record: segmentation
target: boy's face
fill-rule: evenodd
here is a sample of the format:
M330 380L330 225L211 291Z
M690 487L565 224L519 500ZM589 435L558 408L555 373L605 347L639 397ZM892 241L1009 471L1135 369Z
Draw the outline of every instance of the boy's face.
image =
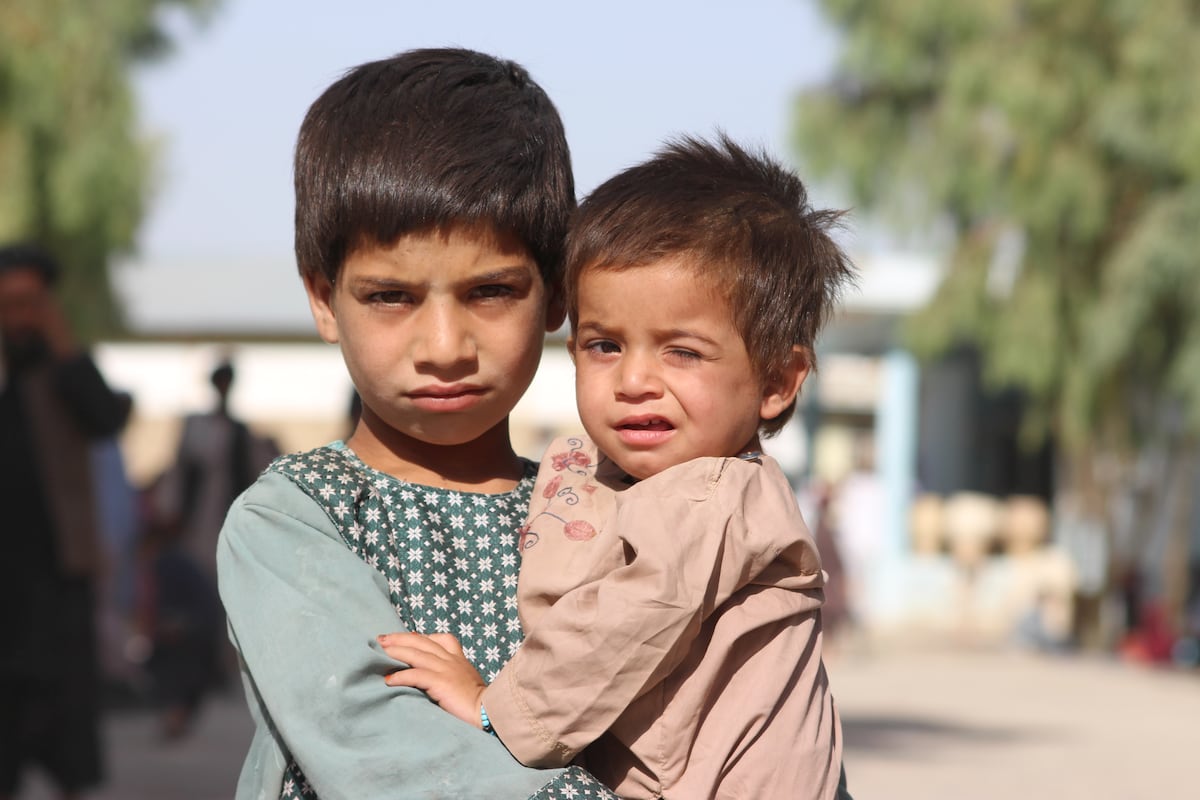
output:
M355 432L356 444L372 445L398 435L429 445L450 446L470 443L501 426L529 384L539 363L545 331L561 323L561 313L548 314L548 296L535 261L515 238L486 228L454 226L447 229L404 235L393 246L361 248L347 258L334 288L320 279L305 281L318 330L324 340L339 343L349 372L363 403L363 422Z
M684 461L703 456L728 457L756 445L760 418L779 415L791 400L775 387L763 387L725 301L694 270L675 258L624 270L588 269L581 275L578 287L578 323L571 345L576 367L576 394L582 423L599 448L634 478L644 478Z

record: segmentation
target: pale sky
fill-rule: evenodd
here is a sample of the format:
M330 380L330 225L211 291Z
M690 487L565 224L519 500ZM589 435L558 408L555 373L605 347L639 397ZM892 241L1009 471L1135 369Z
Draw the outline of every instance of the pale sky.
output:
M168 60L143 70L137 79L145 134L160 140L162 151L157 193L141 232L139 254L118 278L134 328L149 333L181 328L304 331L312 328L292 257L291 155L298 126L309 104L350 66L415 47L457 45L490 52L522 63L548 92L564 119L581 196L613 173L646 157L665 139L681 133L709 135L721 128L743 143L764 148L791 164L796 160L788 145L791 108L796 91L829 76L836 41L811 0L620 0L582 4L536 0L442 2L399 0L228 0L207 27L197 30L179 20L179 50Z

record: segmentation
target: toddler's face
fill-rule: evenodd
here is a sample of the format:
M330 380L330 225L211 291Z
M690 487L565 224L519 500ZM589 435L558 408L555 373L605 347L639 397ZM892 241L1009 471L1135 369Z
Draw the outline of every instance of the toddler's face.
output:
M360 425L354 437L363 435L408 437L423 444L449 446L470 443L502 424L536 373L547 325L547 295L535 260L515 238L496 232L455 226L447 230L405 235L392 246L361 249L347 257L335 287L319 284L308 286L317 328L326 341L339 343L349 372L363 401L363 420L382 424Z
M589 269L582 274L578 288L578 324L572 340L578 406L583 425L598 447L634 478L644 478L684 461L703 456L728 457L756 446L760 418L779 414L785 406L775 407L772 394L760 382L725 300L690 268L674 258L648 265L621 270Z

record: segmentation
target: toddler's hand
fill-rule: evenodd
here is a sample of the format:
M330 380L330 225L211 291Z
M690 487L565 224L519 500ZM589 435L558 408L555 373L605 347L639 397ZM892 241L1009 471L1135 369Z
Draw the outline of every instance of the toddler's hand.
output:
M482 728L480 710L482 694L487 685L473 665L467 660L457 639L449 634L394 633L376 637L390 657L409 665L408 669L401 669L386 676L385 681L388 685L413 687L423 690L444 710L478 728Z

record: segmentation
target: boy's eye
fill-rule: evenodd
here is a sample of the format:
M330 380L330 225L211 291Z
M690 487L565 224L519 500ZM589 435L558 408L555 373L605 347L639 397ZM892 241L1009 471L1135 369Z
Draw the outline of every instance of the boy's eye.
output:
M679 348L674 348L669 351L670 356L679 360L686 361L697 361L702 359L700 354L691 350Z
M368 300L373 303L392 305L408 304L412 302L412 296L407 292L396 290L388 290L370 293L368 296Z
M498 285L486 285L478 287L472 290L472 295L477 298L484 299L507 297L515 295L515 289L510 286L496 284Z

